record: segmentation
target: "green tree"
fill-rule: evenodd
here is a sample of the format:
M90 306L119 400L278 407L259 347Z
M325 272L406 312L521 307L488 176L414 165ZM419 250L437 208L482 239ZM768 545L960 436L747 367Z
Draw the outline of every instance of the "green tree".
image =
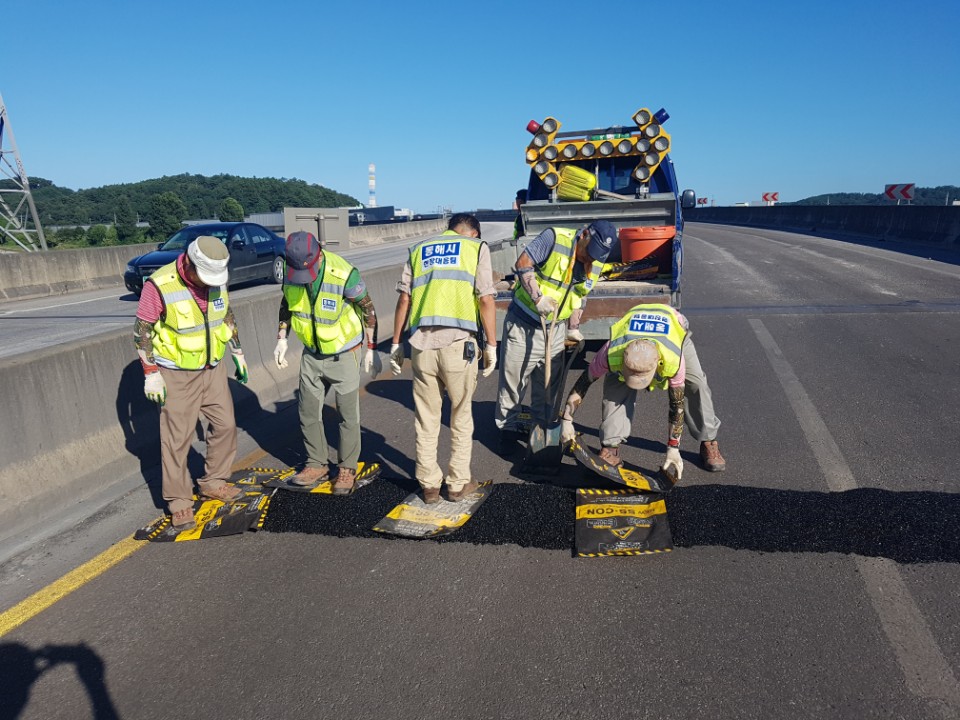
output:
M101 224L97 224L90 227L86 235L88 244L93 245L104 245L107 237L107 227Z
M243 207L237 200L232 197L226 197L220 204L218 214L220 221L225 222L242 222L244 219L244 211Z
M137 233L137 215L130 201L125 194L118 199L115 211L115 224L118 242L124 244L131 242Z
M168 191L155 196L151 199L147 219L150 225L150 232L154 239L162 240L176 232L182 227L182 221L188 216L188 210L178 194L174 192Z

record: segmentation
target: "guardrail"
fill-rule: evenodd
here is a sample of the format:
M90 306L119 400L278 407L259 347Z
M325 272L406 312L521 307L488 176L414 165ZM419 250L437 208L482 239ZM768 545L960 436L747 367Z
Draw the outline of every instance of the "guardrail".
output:
M795 206L776 206L699 208L685 211L684 219L690 221L793 230L822 234L850 235L888 241L895 241L942 246L955 246L960 244L960 206Z

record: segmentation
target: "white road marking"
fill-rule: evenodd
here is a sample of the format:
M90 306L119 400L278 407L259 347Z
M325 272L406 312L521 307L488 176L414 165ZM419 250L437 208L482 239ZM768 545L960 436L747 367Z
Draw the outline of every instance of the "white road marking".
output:
M895 562L886 558L870 558L854 555L854 560L881 625L894 652L909 691L926 701L943 719L960 717L960 685L903 579ZM825 423L774 339L760 319L749 319L750 323L783 389L832 492L841 492L858 488L856 480Z

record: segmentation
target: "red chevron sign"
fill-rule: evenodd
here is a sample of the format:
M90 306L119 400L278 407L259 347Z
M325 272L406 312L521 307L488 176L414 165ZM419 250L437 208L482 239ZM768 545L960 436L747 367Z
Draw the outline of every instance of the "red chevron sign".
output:
M916 184L912 183L906 183L904 184L889 184L885 186L885 196L891 200L905 200L909 201L913 200L913 190Z
M762 200L765 202L779 202L779 192L769 192L762 195Z
M707 205L708 203L708 198L697 198L697 204L702 205Z

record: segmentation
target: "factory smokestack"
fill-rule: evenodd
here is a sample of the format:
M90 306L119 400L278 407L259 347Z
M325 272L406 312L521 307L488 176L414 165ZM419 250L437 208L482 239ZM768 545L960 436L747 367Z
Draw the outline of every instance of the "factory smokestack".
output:
M370 163L368 167L369 179L368 181L369 193L368 207L373 208L377 207L376 196L375 164Z

